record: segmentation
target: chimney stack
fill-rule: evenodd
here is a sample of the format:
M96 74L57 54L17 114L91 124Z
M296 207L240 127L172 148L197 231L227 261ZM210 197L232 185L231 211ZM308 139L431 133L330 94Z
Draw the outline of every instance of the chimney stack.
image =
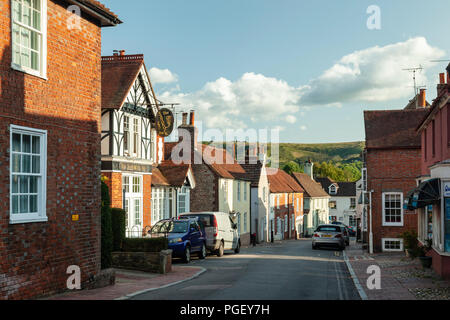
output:
M440 82L438 83L442 84L445 84L445 73L441 73L439 74L440 78Z
M314 165L311 160L308 160L305 164L304 168L304 172L311 177L312 180L314 180L314 176L313 169Z
M419 104L419 106L425 108L427 106L426 103L426 89L420 89Z
M450 84L450 62L446 69L447 73L447 84Z
M121 50L119 51L120 55L121 56L125 56L125 52L127 52L125 50Z

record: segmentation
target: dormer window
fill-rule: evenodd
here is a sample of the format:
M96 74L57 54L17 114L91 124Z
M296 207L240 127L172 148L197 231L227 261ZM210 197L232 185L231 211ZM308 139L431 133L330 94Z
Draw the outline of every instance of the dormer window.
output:
M336 195L337 193L337 188L334 184L330 186L329 189L329 193L332 195Z
M19 71L46 78L46 27L47 9L46 5L47 1L39 0L11 0L12 32L12 68Z

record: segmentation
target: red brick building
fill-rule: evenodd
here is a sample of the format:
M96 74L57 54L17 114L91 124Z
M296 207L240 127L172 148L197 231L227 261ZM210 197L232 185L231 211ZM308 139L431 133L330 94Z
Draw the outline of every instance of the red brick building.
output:
M404 251L403 242L399 235L408 230L417 230L417 216L414 211L404 209L403 204L408 192L417 185L416 179L420 174L420 138L415 130L429 109L425 100L425 94L423 90L421 95L416 97L404 110L370 111L364 111L366 139L365 160L365 170L367 174L367 192L372 194L366 197L372 200L367 211L369 251L371 239L370 232L372 227L373 241L373 251L377 252Z
M297 239L297 233L296 222L303 214L303 195L304 191L294 178L282 170L268 168L267 172L269 183L270 195L271 203L270 207L271 215L273 215L273 229L274 239L278 240L287 239Z
M66 289L67 273L68 266L75 265L81 267L81 280L84 285L100 272L100 125L101 103L101 27L117 25L121 22L115 14L95 0L73 1L38 1L0 0L0 9L0 191L0 299L25 299L54 293ZM75 4L81 9L81 17L72 15L66 8ZM78 214L79 219L71 219Z
M450 64L445 73L440 74L440 79L437 89L437 97L433 102L430 110L418 127L418 132L421 136L421 176L419 180L420 184L411 194L416 196L416 204L418 219L419 240L425 245L429 239L432 243L432 249L429 253L432 257L434 270L443 277L450 278L450 159Z

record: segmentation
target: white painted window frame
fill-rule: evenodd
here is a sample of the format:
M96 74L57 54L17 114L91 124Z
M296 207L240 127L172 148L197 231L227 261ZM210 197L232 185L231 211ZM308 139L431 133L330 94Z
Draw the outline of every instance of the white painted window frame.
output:
M47 131L43 130L37 129L14 125L10 125L10 188L9 192L10 204L10 217L9 224L19 224L43 222L47 222L48 220L46 207L47 195ZM12 153L13 137L13 133L35 136L39 136L41 144L40 147L40 154L41 159L40 166L40 175L41 179L38 194L38 213L12 214L12 181L13 171L12 173L13 161Z
M400 252L404 251L404 246L403 239L397 238L382 238L382 251L385 252ZM387 241L396 242L400 242L400 249L387 249L386 247L386 243Z
M35 70L15 63L13 62L13 58L11 58L11 68L17 71L32 75L47 80L47 15L47 0L40 0L41 8L41 30L37 30L22 23L17 21L14 21L13 4L15 0L10 0L11 28L11 54L14 55L13 30L13 25L16 24L21 27L37 33L41 36L40 47L41 50L39 58L39 70Z
M385 192L383 193L382 194L382 225L385 226L395 226L400 227L404 226L404 212L403 205L404 197L402 192ZM400 195L400 202L401 208L400 206L401 214L401 222L386 222L385 209L385 199L386 195Z

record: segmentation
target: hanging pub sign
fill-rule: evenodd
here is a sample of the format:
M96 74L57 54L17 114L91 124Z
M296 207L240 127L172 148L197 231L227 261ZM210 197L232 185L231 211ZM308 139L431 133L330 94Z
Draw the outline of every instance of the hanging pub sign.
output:
M156 119L156 126L157 134L161 137L165 137L169 136L172 132L174 128L174 117L172 111L166 108L162 108L158 113Z

